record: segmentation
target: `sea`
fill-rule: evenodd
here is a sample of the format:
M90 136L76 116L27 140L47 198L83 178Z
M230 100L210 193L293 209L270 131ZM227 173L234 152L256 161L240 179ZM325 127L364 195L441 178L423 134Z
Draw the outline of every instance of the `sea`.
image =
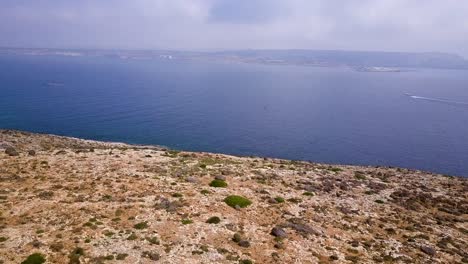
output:
M165 59L140 60L109 57L6 55L0 56L0 128L55 134L89 139L166 146L174 149L302 160L326 163L400 167L430 171L449 175L468 176L468 70L406 69L400 72L363 72L344 67L317 67L289 65L268 65L230 62L188 61Z

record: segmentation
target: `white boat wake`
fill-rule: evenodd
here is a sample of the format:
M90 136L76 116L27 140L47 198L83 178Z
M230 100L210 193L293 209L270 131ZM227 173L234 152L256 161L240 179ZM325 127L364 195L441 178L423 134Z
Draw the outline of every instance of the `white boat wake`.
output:
M407 94L406 95L413 99L420 100L422 100L436 102L449 104L458 105L468 106L468 102L453 101L451 100L442 99L426 97L419 96Z

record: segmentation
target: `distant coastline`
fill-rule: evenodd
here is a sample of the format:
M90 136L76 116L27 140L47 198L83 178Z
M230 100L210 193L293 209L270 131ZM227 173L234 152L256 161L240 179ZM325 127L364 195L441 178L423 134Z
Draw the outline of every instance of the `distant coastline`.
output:
M447 69L468 69L468 60L456 54L434 52L428 53L396 52L358 51L324 50L248 50L214 51L189 51L167 50L115 50L71 49L25 48L0 48L0 54L39 56L98 57L109 57L128 60L174 60L215 61L241 63L251 63L271 65L293 65L323 67L345 67L364 72L400 72L402 68L424 68Z

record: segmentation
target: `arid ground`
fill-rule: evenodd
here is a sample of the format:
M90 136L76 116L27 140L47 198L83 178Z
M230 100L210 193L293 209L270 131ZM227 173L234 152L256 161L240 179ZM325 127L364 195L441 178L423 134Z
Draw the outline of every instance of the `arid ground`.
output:
M219 154L176 151L154 146L137 146L118 143L109 143L7 130L0 130L0 263L87 263L373 263L468 263L468 179L397 168L332 165L256 157L237 157Z

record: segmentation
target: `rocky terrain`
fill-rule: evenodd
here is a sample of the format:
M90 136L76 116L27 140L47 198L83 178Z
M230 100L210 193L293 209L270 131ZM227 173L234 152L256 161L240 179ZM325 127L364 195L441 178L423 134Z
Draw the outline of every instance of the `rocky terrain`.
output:
M468 182L466 178L458 178L399 168L331 165L256 157L237 157L218 154L177 151L151 146L137 146L118 143L109 143L7 130L0 130L0 263L244 263L468 263Z

